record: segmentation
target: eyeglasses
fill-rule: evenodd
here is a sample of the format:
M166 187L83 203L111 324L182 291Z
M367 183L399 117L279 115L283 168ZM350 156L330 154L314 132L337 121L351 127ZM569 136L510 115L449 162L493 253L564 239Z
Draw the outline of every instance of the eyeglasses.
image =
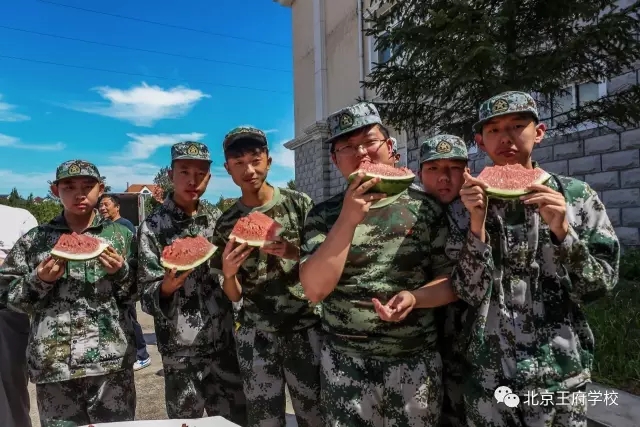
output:
M386 140L371 140L360 144L354 145L347 145L333 151L338 156L347 157L354 156L359 153L360 148L364 149L367 152L372 153L378 150L382 143L386 142Z

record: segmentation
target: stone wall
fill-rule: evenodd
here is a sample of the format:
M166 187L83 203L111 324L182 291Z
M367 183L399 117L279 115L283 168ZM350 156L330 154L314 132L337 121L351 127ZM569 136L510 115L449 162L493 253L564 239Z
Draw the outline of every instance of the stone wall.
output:
M533 157L546 170L586 181L597 192L604 203L612 223L622 244L626 246L640 246L640 129L617 133L601 129L589 130L568 135L545 138L539 146L534 149ZM492 163L482 152L472 156L470 167L475 175L485 166Z

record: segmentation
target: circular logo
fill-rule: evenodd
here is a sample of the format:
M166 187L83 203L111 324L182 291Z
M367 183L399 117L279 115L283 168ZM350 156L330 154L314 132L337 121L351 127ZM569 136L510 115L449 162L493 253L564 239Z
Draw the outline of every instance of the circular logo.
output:
M339 124L341 129L343 130L352 126L354 122L353 118L350 114L346 113L340 117Z
M452 146L448 141L442 140L436 147L436 152L440 154L450 153L452 150Z
M501 113L507 111L509 107L507 100L503 99L498 99L493 105L492 109L492 113L496 114L497 113Z
M68 172L71 175L75 175L80 173L81 172L81 168L76 164L73 164L69 167Z
M193 144L187 148L187 154L194 156L199 154L199 150L197 146Z

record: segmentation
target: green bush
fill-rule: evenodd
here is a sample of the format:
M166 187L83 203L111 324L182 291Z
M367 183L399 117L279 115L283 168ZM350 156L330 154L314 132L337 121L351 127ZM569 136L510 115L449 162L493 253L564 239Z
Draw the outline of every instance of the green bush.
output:
M640 394L640 254L639 250L628 250L621 258L619 283L608 296L591 304L586 307L588 319L596 340L595 360L593 372L593 380L602 384L618 388L634 394Z

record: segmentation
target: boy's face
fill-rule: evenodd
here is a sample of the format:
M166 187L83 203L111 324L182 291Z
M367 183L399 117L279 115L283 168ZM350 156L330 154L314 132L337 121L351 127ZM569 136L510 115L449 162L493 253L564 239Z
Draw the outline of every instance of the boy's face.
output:
M535 145L541 142L547 127L542 123L537 124L531 115L524 113L522 114L510 114L492 119L483 125L481 134L475 134L475 140L479 148L486 152L491 159L496 165L519 164L526 166L530 165L531 154Z
M332 154L332 160L345 178L347 177L357 169L363 159L368 159L373 163L379 163L393 166L396 162L396 158L392 154L392 150L393 144L390 138L386 138L376 124L355 133L347 138L339 139L334 145L334 151Z
M449 204L458 197L461 188L464 181L463 174L467 167L467 162L459 159L439 159L425 162L421 165L420 176L425 192L437 198L443 204Z
M103 193L104 189L104 184L100 183L97 179L89 177L75 177L63 179L51 185L51 190L53 194L61 200L65 210L69 213L80 216L88 214L96 207L98 200Z
M206 190L210 177L210 166L209 162L200 160L175 160L173 163L173 169L169 171L169 176L174 186L174 194L180 201L187 202L194 202L198 200Z
M242 192L254 193L258 191L266 180L267 176L272 160L264 149L257 149L249 150L238 155L229 156L224 166L236 185L241 188Z

